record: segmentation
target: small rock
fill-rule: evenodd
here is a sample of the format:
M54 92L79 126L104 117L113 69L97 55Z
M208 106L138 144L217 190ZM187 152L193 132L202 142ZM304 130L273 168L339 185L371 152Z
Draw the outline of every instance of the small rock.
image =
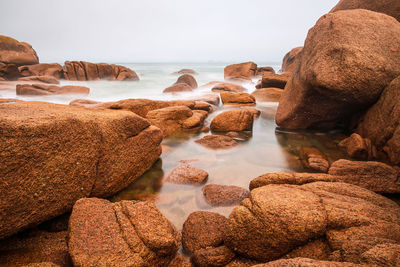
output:
M252 130L254 118L253 114L247 110L230 110L221 113L215 117L212 121L210 126L211 130L219 132L240 131L248 130Z
M376 158L376 153L377 155L376 149L372 144L370 139L366 138L362 138L359 134L355 133L354 132L351 136L341 141L339 144L340 147L345 147L348 155L353 158L355 159L366 160L370 160L374 158Z
M195 141L197 143L208 148L215 149L229 149L239 144L232 138L228 136L218 135L207 135L202 138Z
M251 80L256 75L257 71L257 65L253 62L245 62L247 63L234 64L226 66L224 70L224 76L225 80Z
M182 69L176 72L172 73L174 75L180 75L184 74L197 75L198 73L192 69Z
M166 182L172 183L183 184L187 184L198 185L204 183L208 177L208 173L189 164L182 164L172 170L166 179Z
M267 72L263 74L261 82L261 88L271 88L269 87L284 89L289 78L289 75L285 74L275 74Z
M192 87L185 83L177 83L163 90L163 93L167 93L184 92L188 92L193 90Z
M220 94L223 104L228 104L247 105L254 105L256 104L255 97L247 93L235 93L222 91Z
M238 204L249 195L249 190L236 186L219 185L213 184L207 184L202 189L204 197L207 203L212 206L230 206Z
M244 92L248 90L244 87L240 85L232 83L224 82L222 83L217 83L217 84L213 86L211 90L214 92L222 92L220 91L234 92L238 93L239 92Z
M198 85L195 78L191 75L189 74L185 74L181 76L177 79L177 80L175 84L184 83L188 85L193 89L195 89L199 86Z

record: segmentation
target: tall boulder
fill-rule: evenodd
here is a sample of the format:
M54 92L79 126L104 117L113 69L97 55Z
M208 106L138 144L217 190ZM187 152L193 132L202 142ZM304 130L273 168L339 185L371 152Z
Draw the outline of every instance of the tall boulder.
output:
M139 177L152 166L161 154L162 133L158 128L151 126L148 121L130 112L105 110L92 110L76 107L40 102L21 102L11 104L0 104L0 170L2 181L0 185L0 239L69 211L77 200L83 197L108 197L124 188Z
M354 113L367 108L377 101L384 88L400 74L400 23L393 18L384 14L366 10L346 10L327 14L320 18L316 24L309 32L303 49L297 62L296 70L288 82L281 98L276 117L277 124L283 128L296 129L316 128L331 129Z
M10 37L0 35L0 62L7 64L14 64L18 66L23 65L39 64L39 59L35 51L32 46L27 43L18 41Z

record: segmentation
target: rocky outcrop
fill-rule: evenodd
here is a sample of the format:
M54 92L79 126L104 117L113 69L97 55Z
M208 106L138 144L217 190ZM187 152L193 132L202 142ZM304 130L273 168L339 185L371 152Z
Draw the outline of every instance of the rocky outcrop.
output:
M191 69L182 69L180 70L171 74L176 75L181 75L185 74L196 75L198 74L195 70Z
M210 124L210 128L212 131L221 132L237 131L252 130L254 118L253 114L247 110L228 110L230 111L225 111L215 117Z
M400 164L400 76L392 81L389 86L385 89L377 102L368 110L359 123L356 130L361 136L370 139L379 151L384 151L388 156L392 164Z
M284 56L281 68L281 72L285 73L286 72L293 72L294 70L295 64L294 64L296 59L297 59L303 48L304 47L297 47L295 48L294 48Z
M61 65L57 63L52 63L48 64L46 63L42 63L40 64L28 65L20 66L18 69L21 75L25 77L32 76L49 76L53 77L57 79L60 79L64 77L63 73L63 69Z
M256 86L257 89L264 88L268 88L270 87L284 89L286 85L289 78L289 75L287 74L278 74L270 73L266 72L268 73L264 73L262 77L261 82L258 86Z
M220 92L224 91L236 93L240 92L244 92L248 90L244 87L240 85L232 83L224 82L222 83L218 83L213 86L211 90L215 92Z
M14 64L18 66L23 65L38 64L39 60L37 55L34 49L29 44L24 42L20 42L10 37L0 35L0 63L9 64Z
M46 95L69 94L89 94L90 90L88 87L80 86L74 86L70 85L64 86L51 85L41 84L17 84L16 87L16 94L19 95Z
M279 102L280 99L283 92L283 90L279 88L262 88L257 90L256 90L250 95L254 96L257 101L262 102Z
M132 81L140 80L136 73L132 70L126 67L118 65L102 63L93 63L82 61L65 61L63 69L64 77L66 80L77 81L84 81L99 80L103 79L108 80L115 80L119 81L128 80L134 80Z
M212 149L229 149L238 145L237 141L236 141L232 138L228 136L220 135L207 135L202 138L195 141L197 143L205 147Z
M365 189L349 184L339 183L316 182L300 186L286 185L268 185L252 190L249 197L233 210L226 225L224 244L238 254L265 262L278 259L293 250L312 242L317 239L324 239L329 245L330 251L329 260L341 262L363 263L363 256L377 245L389 244L400 244L400 208L395 202ZM316 254L316 260L320 259Z
M361 267L366 266L362 264L363 265L346 262L327 261L323 261L306 258L295 258L291 259L284 259L273 261L266 263L262 264L254 265L254 267L295 267L293 266L300 267Z
M363 138L359 135L355 133L354 132L351 136L341 141L338 145L345 148L348 155L355 159L366 160L370 160L377 157L377 155L376 148L372 145L371 140L367 138Z
M247 62L245 63L235 64L229 65L224 68L224 76L225 80L237 80L241 81L246 80L251 81L252 78L256 75L257 71L257 65L253 62Z
M78 198L93 196L104 197L112 195L124 188L150 168L160 155L162 136L161 131L142 118L129 112L104 110L92 110L76 107L38 102L19 102L12 104L0 104L0 149L2 156L0 163L0 171L3 181L0 185L0 209L3 213L0 217L0 239L11 235L23 229L53 218L70 210Z
M205 171L197 168L190 164L181 164L181 165L173 169L168 175L166 179L166 182L179 184L184 184L199 185L203 183L207 180L209 174Z
M55 78L51 76L28 76L26 77L22 77L17 80L20 81L26 81L39 82L51 84L57 84L61 83Z
M77 201L73 208L69 224L69 250L74 266L95 266L99 264L106 266L167 266L174 258L180 246L181 237L174 227L158 210L152 202L142 202L124 201L113 203L103 199L91 198L85 198Z
M221 91L220 95L223 104L232 105L255 105L256 103L255 97L247 93L234 93L226 91Z
M203 186L202 190L204 198L207 203L212 206L227 206L238 205L244 199L248 197L249 191L246 189L236 186L221 185L211 184Z
M198 86L196 79L191 75L189 74L183 74L185 75L181 75L177 80L175 84L179 84L182 83L186 84L192 88L192 89L196 89Z
M192 87L185 83L177 83L163 90L163 93L169 93L184 92L188 92L193 91Z
M194 132L200 130L203 125L203 123L209 112L202 110L192 110L186 106L173 106L160 109L153 110L148 112L146 116L150 123L160 128L163 132L164 137L170 136L173 134L178 135L176 134L187 132Z
M330 12L335 12L340 10L357 9L365 9L377 12L386 14L395 18L400 22L400 2L396 0L341 0Z
M400 51L397 47L400 42L400 23L391 17L387 15L366 10L344 10L324 15L309 32L303 49L297 62L298 66L288 83L281 98L276 117L276 122L280 127L292 129L319 128L332 129L355 113L368 107L377 101L384 88L400 74Z

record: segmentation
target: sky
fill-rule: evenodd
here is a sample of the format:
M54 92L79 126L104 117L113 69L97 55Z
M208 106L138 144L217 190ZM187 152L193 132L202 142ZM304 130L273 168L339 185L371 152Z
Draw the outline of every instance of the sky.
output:
M56 0L0 0L0 34L30 43L36 51L41 62L63 62L67 60L82 60L96 62L121 63L138 62L240 62L246 61L265 62L281 62L284 55L294 47L302 46L309 30L319 18L335 6L338 0L178 0L70 0L66 1Z

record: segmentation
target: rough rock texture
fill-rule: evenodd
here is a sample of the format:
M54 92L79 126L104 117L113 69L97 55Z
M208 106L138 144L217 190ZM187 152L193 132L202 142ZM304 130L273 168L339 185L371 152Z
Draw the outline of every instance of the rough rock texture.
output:
M244 198L248 197L249 191L246 189L236 186L221 185L211 184L206 184L202 189L203 194L206 201L209 205L214 206L225 206L238 205Z
M253 115L254 119L255 119L259 117L261 113L261 111L255 108L250 107L250 108L243 109L248 111Z
M37 55L34 49L29 44L24 42L20 42L10 37L0 35L0 63L20 65L38 64L39 60Z
M341 0L330 12L335 12L340 10L357 9L365 9L377 12L386 14L395 18L400 22L400 2L396 0Z
M365 267L364 263L363 265L346 262L327 261L323 261L306 258L295 258L293 259L284 259L273 261L266 263L262 264L254 265L254 267L361 267Z
M236 93L221 91L220 95L222 100L223 104L228 104L247 105L255 105L256 103L255 97L247 93Z
M17 80L21 81L25 81L40 82L51 84L58 84L60 83L57 79L52 76L28 76L26 77L22 77Z
M196 250L191 258L191 260L194 264L195 266L202 267L220 267L225 266L231 261L235 258L235 254L228 248L224 246L220 246L220 247L213 248L215 247L209 248Z
M392 164L400 164L400 76L392 81L388 87L384 90L377 103L372 106L363 117L356 130L361 136L370 139L377 149L386 152Z
M194 100L197 101L199 101L206 102L213 105L218 106L220 102L220 98L218 94L216 93L208 93L210 94L205 94L200 97L198 97Z
M41 102L20 102L12 104L0 104L0 172L2 176L0 187L0 211L0 239L13 234L23 229L55 217L69 211L78 198L92 196L107 197L124 188L150 168L160 155L162 136L161 131L142 118L129 112L103 110L99 111Z
M256 87L263 88L267 88L272 87L277 88L284 89L286 85L290 75L284 74L264 73L261 80L261 84L258 86Z
M206 117L207 117L208 113L207 111L199 110L193 111L186 106L171 106L173 107L168 107L151 111L147 113L146 118L154 125L158 127L162 130L165 137L181 132L188 131L195 131L200 130Z
M379 244L369 250L362 255L362 262L364 262L373 266L400 266L400 245L398 244Z
M23 266L24 265L33 266L33 264L38 264L35 266L55 266L68 267L72 265L68 251L67 238L67 231L64 231L55 233L51 233L43 231L34 230L22 235L15 235L9 238L0 241L0 266L5 267ZM55 265L38 265L43 262L53 263Z
M318 172L326 173L328 171L329 167L329 161L325 158L319 155L311 154L309 156L308 154L307 163L308 167Z
M235 64L229 65L224 68L224 76L225 80L250 80L256 75L257 71L257 65L253 62L247 62L245 63Z
M213 131L222 132L237 131L252 130L254 118L253 114L247 110L228 110L230 111L225 111L215 117L212 121L209 128Z
M328 174L318 173L271 173L259 176L250 182L250 190L270 184L291 184L300 185L319 181L334 182L344 182L362 187L378 193L400 193L400 185L399 172L394 168L381 162L367 162L359 161L339 160L331 164Z
M118 65L102 63L93 63L81 61L65 61L63 69L64 77L66 80L79 81L107 79L108 80L116 80L120 81L125 80L140 80L136 73L132 70L126 67Z
M281 72L285 73L286 72L293 72L294 70L295 64L294 64L296 59L297 59L300 52L302 51L303 47L298 47L294 48L284 56L281 68Z
M180 75L185 74L196 75L198 74L195 70L191 69L182 69L180 70L171 74L176 75Z
M158 210L153 202L140 202L124 201L113 203L103 199L91 198L85 198L77 201L74 207L70 218L69 227L69 251L73 262L75 266L95 266L100 263L104 266L167 266L170 261L172 261L180 245L181 237L174 227Z
M237 93L240 92L244 92L248 90L244 87L240 85L232 83L224 82L223 83L219 83L215 84L212 88L212 91L217 92L225 91Z
M17 80L20 76L17 65L13 64L5 64L0 62L0 80Z
M397 46L400 42L400 23L393 18L387 15L366 10L344 10L324 15L309 32L303 49L297 62L298 66L288 82L280 101L276 117L276 122L280 127L292 129L321 128L328 129L333 128L353 114L368 107L377 101L384 88L400 74L400 50Z
M16 94L19 95L46 95L69 94L89 94L90 90L88 87L80 86L74 86L70 85L64 86L51 85L41 84L17 84L16 89Z
M184 92L189 92L193 90L192 87L185 83L177 83L163 90L163 93L167 93Z
M166 179L166 182L182 184L189 184L198 185L204 183L207 179L209 174L205 171L197 168L189 164L183 164L173 169L169 174Z
M224 244L237 253L249 258L267 261L277 259L289 252L318 238L326 239L332 252L330 256L332 261L360 263L364 253L379 244L400 244L400 207L394 202L384 197L362 188L344 183L316 182L300 186L286 185L268 185L252 190L249 197L233 210L229 217L225 233Z
M192 267L192 264L185 259L182 254L177 254L175 258L169 263L168 267Z
M258 67L257 70L256 75L262 75L264 72L275 73L275 71L272 67L266 66L268 67Z
M183 83L189 85L192 89L196 89L198 86L198 85L195 78L191 75L189 74L185 74L181 76L180 76L177 80L175 84Z
M183 225L182 232L182 243L184 250L188 252L193 253L197 250L212 247L217 247L223 244L223 232L227 218L217 213L204 211L197 211L190 214L186 220Z
M370 160L374 158L376 158L377 154L376 149L372 144L370 139L366 138L362 138L359 134L353 133L351 136L343 140L339 143L339 146L342 147L346 148L347 154L353 158L363 160Z
M202 138L195 141L197 143L205 147L212 149L229 149L239 144L232 138L228 136L218 135L207 135Z
M259 89L254 91L251 95L254 96L257 101L262 102L279 102L280 99L283 92L283 90L279 88L261 88Z
M22 76L26 77L29 76L51 76L57 79L59 79L63 78L63 69L61 65L57 63L49 63L51 64L44 63L40 63L42 64L28 65L20 66L18 69Z

